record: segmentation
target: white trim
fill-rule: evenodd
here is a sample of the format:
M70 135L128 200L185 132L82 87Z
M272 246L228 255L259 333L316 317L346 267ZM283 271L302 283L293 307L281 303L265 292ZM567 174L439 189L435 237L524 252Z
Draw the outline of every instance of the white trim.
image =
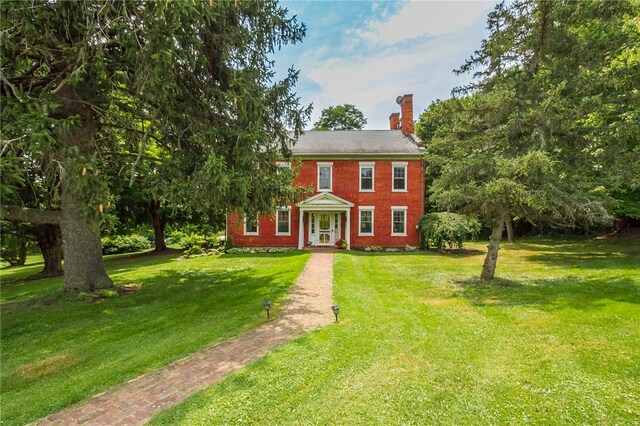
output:
M337 153L333 152L321 153L306 153L294 154L294 158L303 160L310 159L308 160L321 159L359 159L363 158L370 159L397 159L418 160L422 158L424 154L424 148L418 147L421 152L405 153Z
M275 220L276 224L276 236L291 236L291 209L290 205L285 207L279 208L276 211L276 216ZM279 232L278 222L279 224L278 213L282 211L287 211L288 213L288 232Z
M406 237L407 235L407 213L408 207L406 206L392 206L391 209L391 236L402 236ZM404 232L402 233L394 233L393 231L394 217L394 212L396 212L397 211L402 211L404 215Z
M358 209L359 210L358 215L358 236L375 236L374 233L375 232L374 228L375 218L374 220L375 212L375 207L373 206L359 206ZM371 212L371 233L361 233L361 215L362 211L367 211Z
M321 192L310 197L296 204L300 210L328 210L343 211L354 206L354 204L349 201L335 195L336 194L325 192ZM322 199L330 200L330 203L323 203Z
M246 216L244 217L243 230L243 235L246 236L259 236L259 216L260 215L256 214L256 231L254 232L247 232L247 227L246 229L247 221Z
M360 162L359 165L359 192L375 192L375 162ZM372 183L372 188L370 189L362 189L362 169L364 168L371 168L372 172L372 177L371 175Z
M331 162L317 162L317 187L316 187L318 192L332 192L333 180L333 163ZM328 189L326 188L321 189L320 186L320 168L322 167L328 167L329 169L329 182L330 184Z
M280 161L276 161L275 164L277 167L286 168L291 168L291 163L289 162Z
M392 162L391 185L391 191L394 192L407 192L408 182L408 162ZM394 187L394 183L395 179L394 172L396 167L400 168L401 167L405 168L404 169L404 189L395 189Z

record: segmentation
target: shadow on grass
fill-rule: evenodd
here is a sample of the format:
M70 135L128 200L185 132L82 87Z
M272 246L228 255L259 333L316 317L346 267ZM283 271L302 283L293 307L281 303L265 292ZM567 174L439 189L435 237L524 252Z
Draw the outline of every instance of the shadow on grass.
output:
M495 278L490 282L485 282L476 277L457 282L459 289L456 293L458 297L463 297L469 300L472 305L481 307L498 306L535 306L543 310L557 310L569 308L579 310L599 309L605 307L610 301L634 304L640 304L640 285L634 280L630 278L603 279L599 278L581 278L573 276L554 279L537 279L524 281Z
M133 377L151 367L156 368L221 339L232 337L267 321L262 304L266 300L272 301L272 315L278 315L295 278L292 262L257 261L220 262L212 258L213 263L185 261L178 269L150 267L129 276L123 274L117 285L139 284L139 291L107 298L83 300L56 292L59 281L50 280L27 300L15 300L2 306L3 370L3 420L10 422L29 410L30 420ZM59 353L70 352L78 355L83 361L72 368L65 368L24 376L22 367ZM19 396L36 387L43 388L35 407L25 411ZM59 400L54 395L67 387L75 390ZM4 363L6 354L16 354L10 363ZM26 352L18 349L28 344L35 350Z
M528 261L567 268L594 269L639 269L640 260L640 256L634 256L626 253L616 252L605 253L599 252L574 252L572 253L552 253L538 254L525 257Z
M390 256L430 256L439 257L460 258L476 256L485 254L483 251L471 249L453 250L447 250L429 249L427 250L406 251L388 252L384 251L380 252L369 252L357 250L345 251L340 252L350 256L361 257Z

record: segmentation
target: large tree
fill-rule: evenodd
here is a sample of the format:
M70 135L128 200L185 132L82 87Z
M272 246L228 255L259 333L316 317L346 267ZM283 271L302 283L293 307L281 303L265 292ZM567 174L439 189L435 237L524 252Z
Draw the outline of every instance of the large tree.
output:
M322 110L320 118L314 125L314 130L362 130L366 124L367 120L362 112L352 104L343 104L345 105L331 106Z
M609 221L608 204L614 200L609 196L623 186L637 188L639 181L640 89L637 77L640 65L639 9L638 2L558 2L519 0L505 6L502 2L488 17L490 36L458 72L475 72L476 80L472 85L456 91L462 98L448 102L450 122L438 124L429 130L430 136L427 145L430 162L439 174L432 186L432 199L442 208L474 214L483 218L492 230L489 246L481 277L488 280L494 277L499 247L505 221L512 215L560 226Z
M114 285L104 270L101 254L100 222L113 197L106 167L131 168L134 174L151 139L165 150L165 175L155 179L154 193L159 201L216 210L228 209L269 210L291 196L286 174L278 174L274 160L290 156L291 135L299 134L309 114L292 91L298 75L293 69L283 81L274 81L273 63L267 56L275 49L301 40L306 29L274 1L240 2L126 2L113 0L96 2L32 1L1 3L2 45L2 154L3 180L39 156L47 157L52 165L41 178L49 182L59 182L60 210L44 210L11 205L3 198L2 217L9 220L61 225L65 254L64 290L93 290ZM3 182L3 187L16 188L30 183L16 178L13 182Z

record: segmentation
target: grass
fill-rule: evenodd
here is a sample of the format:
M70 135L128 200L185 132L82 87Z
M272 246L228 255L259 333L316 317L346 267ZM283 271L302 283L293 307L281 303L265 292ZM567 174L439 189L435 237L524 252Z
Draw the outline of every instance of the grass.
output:
M599 241L556 241L533 239L502 247L498 264L498 279L488 285L478 280L483 254L456 255L435 253L338 253L334 267L334 298L341 307L341 322L297 339L228 378L154 418L152 424L289 424L293 425L322 424L366 425L371 424L634 424L640 420L640 247L639 240ZM482 250L484 244L470 244L470 248Z
M255 327L265 321L262 302L267 299L272 301L276 313L306 262L308 254L295 254L254 256L236 255L179 260L176 253L157 256L141 255L120 255L107 259L107 269L117 285L138 290L121 296L116 292L103 292L98 300L86 295L66 296L59 293L63 277L35 280L24 280L25 275L39 272L42 265L30 265L20 268L3 269L0 300L2 310L1 339L2 423L7 424L21 424L35 420L146 372L151 371L215 342L228 338Z

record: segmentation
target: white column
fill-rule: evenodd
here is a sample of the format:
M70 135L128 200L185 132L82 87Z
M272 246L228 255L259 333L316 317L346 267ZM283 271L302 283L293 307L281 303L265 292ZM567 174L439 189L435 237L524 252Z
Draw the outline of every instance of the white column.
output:
M350 232L350 209L346 211L345 231L345 239L348 245L347 251L351 249Z
M304 220L304 211L299 208L298 210L299 214L298 213L299 219L299 229L298 248L299 250L303 248L304 244L304 228L303 224Z

